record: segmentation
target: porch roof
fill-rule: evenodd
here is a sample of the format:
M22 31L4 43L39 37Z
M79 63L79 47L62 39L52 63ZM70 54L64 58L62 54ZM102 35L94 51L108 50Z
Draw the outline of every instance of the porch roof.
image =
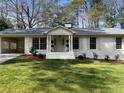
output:
M110 28L96 29L89 29L75 28L70 29L60 26L58 26L65 29L66 30L73 31L71 32L77 35L124 35L124 30L116 28ZM3 35L42 35L49 32L50 31L56 28L32 28L30 29L21 30L9 29L2 31L0 31L0 35L2 36Z

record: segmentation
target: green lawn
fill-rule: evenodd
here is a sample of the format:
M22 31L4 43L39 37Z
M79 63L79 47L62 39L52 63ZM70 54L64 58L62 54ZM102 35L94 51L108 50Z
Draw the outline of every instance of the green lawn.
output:
M8 61L8 63L0 65L0 93L124 93L124 65L122 64L114 64L96 61L91 61L65 60L54 60L34 61L30 61L26 60L14 59L15 60Z

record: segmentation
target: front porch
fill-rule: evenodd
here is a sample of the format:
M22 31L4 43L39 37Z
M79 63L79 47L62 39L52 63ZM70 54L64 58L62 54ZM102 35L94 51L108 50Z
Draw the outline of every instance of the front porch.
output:
M73 52L73 36L71 35L48 35L47 38L47 52Z
M61 28L57 28L50 30L52 31L48 31L46 34L47 38L47 48L46 59L75 59L74 53L73 50L73 36L74 32L68 29L67 29L60 27Z
M71 35L47 35L47 49L46 58L49 59L75 59L75 57L73 51L73 36Z

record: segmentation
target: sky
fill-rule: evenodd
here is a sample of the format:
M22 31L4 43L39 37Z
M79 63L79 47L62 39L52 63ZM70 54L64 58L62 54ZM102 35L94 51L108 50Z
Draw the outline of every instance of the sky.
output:
M68 0L60 0L60 4L62 4L62 5L66 3L67 3Z

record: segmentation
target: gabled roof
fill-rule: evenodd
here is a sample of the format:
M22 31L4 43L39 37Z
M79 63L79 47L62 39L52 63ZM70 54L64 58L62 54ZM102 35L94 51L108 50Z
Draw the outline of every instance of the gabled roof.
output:
M77 35L124 35L124 30L117 28L110 28L96 29L89 29L75 28L69 29L65 27L61 26L58 26L54 28L33 28L22 30L8 29L9 30L0 31L0 35L41 35L49 33L49 32L55 30L53 29L62 28L73 33Z
M66 28L66 27L60 25L56 27L49 30L43 33L45 33L46 34L59 28L65 29L66 30L74 34L76 33L74 30Z

